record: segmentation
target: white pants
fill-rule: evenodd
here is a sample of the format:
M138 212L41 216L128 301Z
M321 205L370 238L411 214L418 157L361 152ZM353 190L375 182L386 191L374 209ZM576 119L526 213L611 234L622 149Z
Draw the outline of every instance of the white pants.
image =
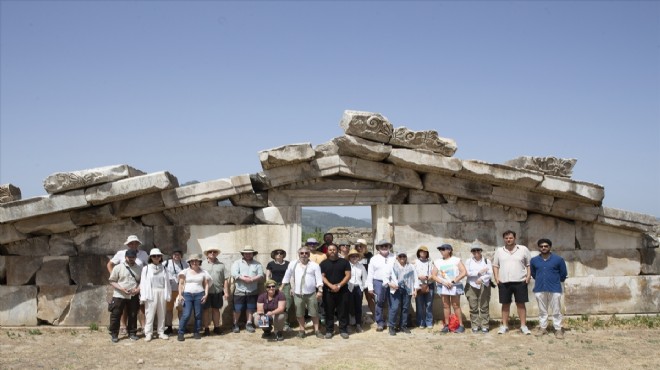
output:
M165 326L164 325L166 308L165 293L165 289L154 288L152 291L153 293L153 300L149 301L145 301L145 326L144 331L145 335L152 335L154 323L154 316L158 316L157 329L159 335L164 333Z
M562 327L562 321L563 317L560 308L560 302L562 293L544 292L537 292L535 295L538 304L539 314L539 321L540 327L544 329L547 328L548 322L548 313L550 310L553 314L553 325L555 330L560 330Z

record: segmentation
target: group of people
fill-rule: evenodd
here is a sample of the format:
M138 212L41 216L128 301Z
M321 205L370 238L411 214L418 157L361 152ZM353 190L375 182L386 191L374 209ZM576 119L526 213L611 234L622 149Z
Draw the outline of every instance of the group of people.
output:
M188 320L194 315L192 335L196 340L211 334L210 323L214 334L222 334L219 311L232 293L233 311L232 333L240 333L239 319L244 311L246 316L245 331L252 333L259 327L263 332L262 337L279 341L284 339L283 332L292 330L288 321L290 308L294 307L299 329L297 336L303 338L308 335L305 329L306 320L311 320L315 337L330 339L335 335L335 325L340 338L349 339L349 325L356 334L364 331L362 304L365 297L379 333L387 328L389 334L410 333L409 310L414 300L417 327L430 329L434 326L433 309L434 295L440 296L443 307L442 333L465 332L459 298L464 294L469 302L472 333L486 333L490 330L489 304L492 287L497 287L502 308L502 323L497 334L505 334L509 329L510 304L515 300L523 334L531 334L526 324L527 285L535 278L534 294L538 303L540 324L536 335L548 334L548 313L552 312L556 338L563 338L562 317L560 310L561 284L568 276L563 258L551 253L552 241L544 238L537 242L540 254L532 259L528 247L516 244L516 233L508 229L503 235L505 246L496 248L492 262L485 258L478 243L471 248L472 257L464 261L453 255L453 247L449 244L439 245L440 258L431 261L428 246L419 246L414 263L409 262L406 251L393 252L393 244L384 239L375 243L375 254L369 253L365 239L358 239L352 248L346 240L334 242L332 234L325 234L323 245L312 237L299 249L295 260L287 261L284 249L273 250L265 271L261 263L254 258L259 252L248 246L240 251L241 258L233 262L229 272L218 258L221 250L214 248L205 250L205 259L199 254L192 254L183 260L181 251L174 251L170 260L163 262L163 255L157 247L148 253L139 249L141 241L133 234L125 242L127 249L120 251L108 262L109 280L114 289L110 310L110 332L114 343L124 329L131 340L137 340L137 322L140 315L146 341L156 337L167 340L172 331L173 310L176 305L179 316L178 340L184 342ZM235 287L230 291L230 277ZM259 294L261 283L266 290ZM154 335L154 317L157 331Z

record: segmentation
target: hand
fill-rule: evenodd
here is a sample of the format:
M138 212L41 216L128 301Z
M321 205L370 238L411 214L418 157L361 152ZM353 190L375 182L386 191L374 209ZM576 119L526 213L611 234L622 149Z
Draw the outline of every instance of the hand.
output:
M424 275L420 275L419 277L418 275L418 279L422 281L424 281L428 279L428 276Z
M476 281L477 284L481 285L482 283L482 279L480 278L479 277Z
M389 285L391 289L397 290L399 288L398 284L391 283L387 284Z
M443 285L449 289L451 289L453 287L453 283L450 281L446 281Z
M205 303L207 299L207 295L206 294L202 297L201 302L203 304Z
M529 283L531 279L531 278L529 275L527 278L526 276L525 283L528 284L529 284Z

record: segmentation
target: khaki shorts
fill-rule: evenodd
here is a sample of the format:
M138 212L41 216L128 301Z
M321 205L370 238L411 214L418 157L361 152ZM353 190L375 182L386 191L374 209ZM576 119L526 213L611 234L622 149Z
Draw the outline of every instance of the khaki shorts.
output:
M294 294L294 303L296 307L296 317L304 317L306 308L310 317L318 317L318 302L316 297L316 293L309 293L311 294L302 295Z

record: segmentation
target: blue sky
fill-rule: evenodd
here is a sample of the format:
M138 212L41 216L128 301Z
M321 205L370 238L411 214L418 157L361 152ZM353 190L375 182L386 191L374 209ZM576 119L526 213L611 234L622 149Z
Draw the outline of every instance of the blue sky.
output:
M201 2L1 1L0 10L0 182L20 187L25 198L46 194L41 182L52 173L126 163L147 172L168 170L182 182L203 181L260 171L257 151L305 141L317 145L343 134L338 124L345 109L381 112L395 125L417 130L435 130L458 143L457 158L499 163L523 155L577 158L573 179L605 185L605 206L660 216L660 2L613 1L557 2L376 2ZM369 217L366 207L349 216Z

